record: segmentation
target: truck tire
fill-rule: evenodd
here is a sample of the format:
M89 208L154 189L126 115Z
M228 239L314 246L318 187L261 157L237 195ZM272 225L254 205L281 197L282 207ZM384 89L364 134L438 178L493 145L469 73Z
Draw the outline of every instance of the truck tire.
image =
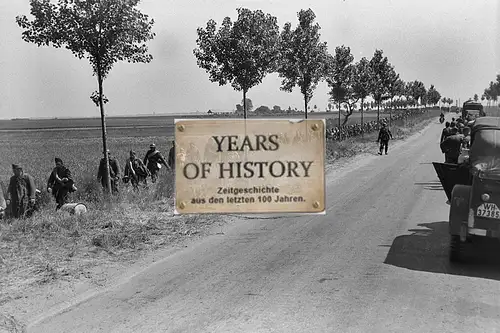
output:
M449 223L450 239L449 260L453 262L464 262L465 247L465 243L460 240L460 230L461 226L464 222L467 223L469 209L470 195L471 187L466 185L454 185L452 192L450 206Z

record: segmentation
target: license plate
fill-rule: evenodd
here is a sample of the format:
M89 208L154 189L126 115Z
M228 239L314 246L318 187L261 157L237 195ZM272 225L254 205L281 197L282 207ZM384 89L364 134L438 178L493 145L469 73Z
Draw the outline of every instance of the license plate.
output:
M495 203L482 203L477 209L476 216L480 217L489 218L500 219L500 210Z

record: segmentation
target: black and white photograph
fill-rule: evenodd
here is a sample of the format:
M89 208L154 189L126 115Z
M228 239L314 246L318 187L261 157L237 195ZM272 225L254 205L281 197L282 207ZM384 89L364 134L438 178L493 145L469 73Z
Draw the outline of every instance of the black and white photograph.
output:
M359 333L500 332L500 1L491 0L0 0L0 333L137 333Z

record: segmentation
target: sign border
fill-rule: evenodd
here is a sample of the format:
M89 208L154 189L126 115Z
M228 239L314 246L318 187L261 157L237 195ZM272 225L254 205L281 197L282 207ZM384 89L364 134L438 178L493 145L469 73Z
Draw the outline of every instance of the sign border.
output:
M247 120L254 121L265 121L274 120L287 121L294 123L300 123L309 120L321 121L323 124L323 136L324 140L323 159L323 169L325 172L323 179L323 186L324 210L317 212L250 212L232 212L196 213L182 213L177 210L176 192L176 178L174 174L174 193L173 197L174 209L173 216L190 215L229 215L227 216L236 215L249 215L253 216L266 215L278 217L290 217L290 215L298 215L302 216L313 215L326 215L326 200L327 196L326 185L326 118L314 119L309 119L301 118L303 119L291 118L254 118L250 119L232 118L220 118L222 119L208 117L206 118L188 118L186 119L174 118L174 144L176 141L176 124L180 122L199 121L209 120L226 121L243 120L245 123Z

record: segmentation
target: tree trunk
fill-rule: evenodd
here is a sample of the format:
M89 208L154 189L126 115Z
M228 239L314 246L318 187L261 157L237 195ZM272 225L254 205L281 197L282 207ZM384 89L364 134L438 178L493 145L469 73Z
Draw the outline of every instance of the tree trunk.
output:
M243 89L243 99L244 115L244 119L247 119L247 108L246 103L247 105L246 96L246 91L247 93L246 89Z
M380 101L378 101L377 104L377 130L381 129L380 128Z
M390 110L389 125L389 129L391 128L392 124L392 116L393 102L393 98L391 98L390 106Z
M363 126L364 122L364 115L363 111L364 103L364 99L361 99L361 136L364 137L364 130Z
M112 192L110 175L109 168L109 160L107 152L107 141L106 128L103 98L103 82L100 67L98 64L98 70L97 77L98 75L99 95L99 104L101 116L102 135L103 143L103 152L106 164L105 178L107 186L107 193L111 196Z
M306 94L304 94L304 98L305 112L305 119L309 118L308 117L308 113L307 106L308 103Z
M338 126L340 130L341 122L341 102L339 102L338 105Z
M107 187L108 201L111 202L112 191L111 184L110 174L109 169L109 159L107 151L107 140L106 127L103 97L103 81L101 63L101 47L100 38L102 31L102 26L103 25L99 24L99 35L96 55L97 65L97 72L99 95L99 104L101 116L101 122L103 145L103 151L105 162L106 169L104 174Z

